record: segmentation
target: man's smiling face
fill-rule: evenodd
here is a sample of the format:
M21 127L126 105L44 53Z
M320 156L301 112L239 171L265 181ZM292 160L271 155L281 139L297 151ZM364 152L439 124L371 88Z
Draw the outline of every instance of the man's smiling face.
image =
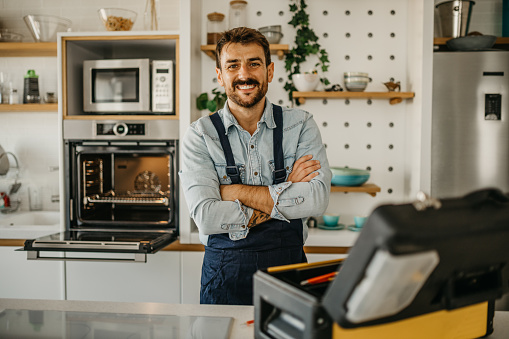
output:
M268 89L268 84L273 80L274 66L273 62L268 66L265 65L264 49L259 45L254 43L244 45L239 43L231 43L224 46L221 55L220 65L221 69L216 68L216 71L219 84L224 87L229 100L234 104L244 108L248 108L252 107L264 99Z

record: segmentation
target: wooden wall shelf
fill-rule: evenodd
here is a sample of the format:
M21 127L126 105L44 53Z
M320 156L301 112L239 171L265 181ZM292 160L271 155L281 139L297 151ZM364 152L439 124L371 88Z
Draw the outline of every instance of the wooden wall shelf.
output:
M0 57L57 57L57 42L41 42L37 43L25 42L2 42L0 45Z
M402 102L403 99L410 99L414 97L416 93L410 92L351 92L347 91L339 92L326 92L314 91L312 92L293 92L293 98L297 99L299 103L304 104L307 99L373 99L388 99L391 105L393 105Z
M271 44L270 47L271 54L276 54L280 60L282 60L285 54L289 49L289 45L285 44ZM201 51L202 51L207 55L214 60L215 60L215 53L216 45L202 45L201 47Z
M368 183L367 183L360 186L331 186L331 192L343 192L347 193L348 192L367 193L372 196L375 197L377 193L381 191L380 187L374 184Z
M53 103L51 104L0 104L0 112L58 112L58 103Z
M450 37L441 37L437 38L434 38L434 45L446 45L446 42L451 39L453 39ZM495 43L495 45L500 45L509 44L509 37L497 37L497 39Z

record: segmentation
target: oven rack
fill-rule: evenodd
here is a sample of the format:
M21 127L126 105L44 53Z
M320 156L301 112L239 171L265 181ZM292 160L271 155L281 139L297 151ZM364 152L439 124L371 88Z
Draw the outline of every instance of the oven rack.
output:
M167 206L169 205L169 198L160 194L144 193L138 193L134 194L119 194L114 196L110 195L105 196L97 195L89 196L85 197L85 203L104 203L127 204L145 204Z

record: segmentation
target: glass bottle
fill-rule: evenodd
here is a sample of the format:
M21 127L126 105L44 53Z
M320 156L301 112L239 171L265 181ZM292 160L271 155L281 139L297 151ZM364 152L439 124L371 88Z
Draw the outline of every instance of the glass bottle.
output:
M159 0L147 0L145 9L144 14L144 30L158 30L159 13Z
M237 0L233 1L230 1L229 18L229 29L240 27L247 26L246 17L246 11L247 1L241 0Z
M208 20L207 25L207 44L210 45L216 44L225 29L223 19L224 21L225 14L214 12L207 15Z

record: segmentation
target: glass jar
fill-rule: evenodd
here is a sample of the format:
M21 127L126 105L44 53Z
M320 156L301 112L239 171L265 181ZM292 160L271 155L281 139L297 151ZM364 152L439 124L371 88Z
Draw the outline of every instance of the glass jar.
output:
M247 26L246 17L246 11L247 1L239 0L231 1L230 0L229 19L229 29L239 27L243 27Z
M11 88L9 91L8 103L11 104L19 104L19 98L18 94L17 89Z
M216 44L225 29L223 19L224 21L225 14L214 12L207 15L208 20L207 25L207 44L210 45Z

